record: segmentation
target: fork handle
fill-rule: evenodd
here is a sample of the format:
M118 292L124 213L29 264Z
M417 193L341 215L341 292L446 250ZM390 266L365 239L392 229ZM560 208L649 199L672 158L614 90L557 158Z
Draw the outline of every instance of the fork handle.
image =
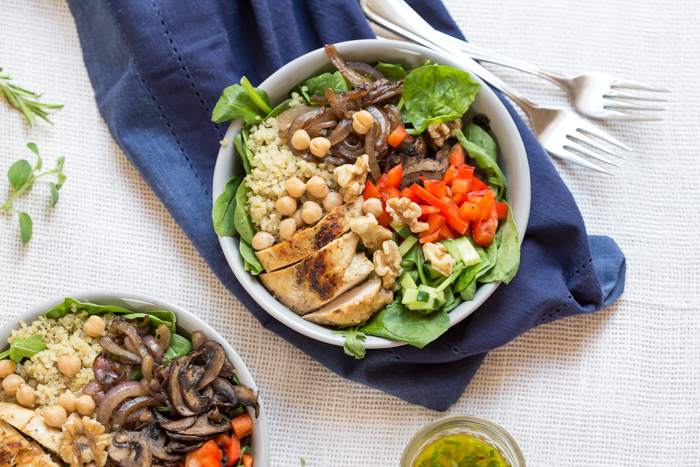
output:
M536 75L546 79L561 87L566 90L565 82L570 81L568 77L542 68L536 65L491 51L487 50L468 42L453 37L445 33L439 32L445 41L448 41L463 52L475 60L484 61L508 67Z
M424 20L407 4L402 0L360 0L362 8L368 18L383 28L403 38L431 49L441 51L456 60L466 64L468 68L484 80L516 102L532 119L534 111L540 108L539 107L464 53L452 43L443 39L440 33Z

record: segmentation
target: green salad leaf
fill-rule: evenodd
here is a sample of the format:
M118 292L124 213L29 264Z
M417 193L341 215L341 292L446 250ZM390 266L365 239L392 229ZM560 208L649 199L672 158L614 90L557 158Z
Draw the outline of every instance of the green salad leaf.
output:
M245 207L248 201L247 193L252 190L244 183L240 183L236 192L236 205L234 211L234 227L241 239L250 245L256 232L247 209Z
M236 153L241 163L246 174L249 174L251 171L251 165L252 157L248 158L248 149L245 145L245 141L243 137L245 130L240 133L234 136L233 142Z
M250 87L249 91L243 85L235 84L225 88L212 113L212 120L217 123L232 120L240 119L244 120L246 126L251 125L259 121L271 111L269 98L264 90ZM245 80L249 86L250 84L246 78L242 78L242 84ZM254 91L249 95L250 89ZM252 95L257 97L254 99L250 96ZM263 104L262 108L259 104Z
M464 133L467 140L482 148L489 157L495 161L497 161L497 146L493 138L481 127L471 122L466 128Z
M455 135L470 157L475 159L480 168L486 173L490 185L497 190L496 196L499 201L504 200L507 195L507 183L502 171L495 160L487 153L485 149L472 142L467 139L461 130L455 130ZM472 125L471 123L468 128Z
M108 313L112 313L122 315L127 319L143 318L146 316L150 316L151 321L158 324L165 323L174 335L176 328L176 318L174 312L167 310L154 310L146 312L135 312L119 306L111 305L102 305L86 302L80 302L71 298L66 298L64 302L48 310L44 315L46 318L57 320L72 312L72 305L76 304L76 312L81 312L85 311L90 315L100 315Z
M519 236L516 225L514 221L512 209L509 204L508 209L508 216L504 223L500 226L492 243L497 244L497 251L495 257L493 266L483 278L479 279L483 282L490 282L501 281L508 284L516 274L519 267L520 259L520 253Z
M394 83L405 78L406 76L406 71L401 65L395 64L380 62L374 67L378 70L391 82Z
M366 334L398 340L420 348L435 340L449 328L449 316L443 309L429 315L424 315L419 312L410 310L401 303L401 294L397 293L392 303L359 328L359 331Z
M236 205L236 195L239 185L243 182L243 177L232 177L227 183L223 191L214 204L212 212L212 218L215 231L218 235L227 236L235 236L237 233L235 226L234 216Z
M331 88L336 92L345 92L351 90L352 86L342 75L339 71L332 73L327 72L307 80L294 89L301 93L310 104L310 95L317 95L324 96L326 88Z
M291 99L287 99L273 109L272 110L264 119L265 121L269 118L275 118L281 114L283 112L288 109L289 109L289 104L290 104L292 100Z
M242 239L241 239L239 243L239 250L244 261L244 270L249 272L253 275L257 275L264 271L263 267L256 255L254 250L251 245Z
M190 353L192 349L192 345L190 341L186 338L177 334L173 333L171 337L170 345L163 355L163 358L171 361L181 356L186 355Z
M7 358L9 356L16 363L20 363L25 358L30 358L47 348L47 346L42 340L42 334L35 334L26 339L22 339L17 336L8 350L0 354L0 360Z
M421 67L408 72L404 81L404 90L403 97L405 106L414 128L419 132L425 131L431 122L448 122L462 117L474 100L481 86L477 83L472 81L468 73L447 66L435 65Z
M358 327L351 328L333 331L332 334L339 334L345 336L344 347L344 353L357 359L363 359L367 351L360 341L364 341L366 337L363 333L358 331Z

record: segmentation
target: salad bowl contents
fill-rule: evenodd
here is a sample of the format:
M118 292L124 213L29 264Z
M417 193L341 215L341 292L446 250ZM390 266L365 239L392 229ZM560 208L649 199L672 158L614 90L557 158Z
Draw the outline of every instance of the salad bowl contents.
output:
M521 141L506 133L507 157L497 143L498 128L512 130L493 106L497 121L471 107L483 93L489 93L465 71L440 63L440 56L413 57L413 63L381 57L372 61L350 61L338 50L345 48L356 56L361 47L347 48L347 44L325 46L325 61L319 54L310 62L325 71L303 75L293 61L256 89L246 80L225 89L212 115L215 121L235 120L228 133L236 153L222 146L215 175L214 225L233 271L260 304L278 318L307 335L344 346L347 353L361 359L364 353L363 339L368 347L385 347L403 343L424 347L474 310L500 282L509 283L519 266L520 231L525 227L529 202L529 177ZM269 81L281 87L286 87L271 100L264 88ZM506 172L516 178L515 189L507 183ZM379 41L354 41L366 44Z
M162 302L124 294L86 294L85 299L68 298L38 307L22 316L17 326L8 323L1 336L11 345L0 356L0 374L2 389L0 396L0 458L9 462L2 465L138 466L237 466L266 465L265 424L254 385L240 359L212 329L188 313Z

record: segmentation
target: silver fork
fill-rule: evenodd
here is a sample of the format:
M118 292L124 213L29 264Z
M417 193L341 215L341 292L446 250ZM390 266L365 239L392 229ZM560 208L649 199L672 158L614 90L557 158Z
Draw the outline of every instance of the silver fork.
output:
M582 119L572 112L564 109L543 107L532 102L462 52L451 43L443 39L440 33L426 22L407 4L402 0L360 0L361 7L369 20L401 37L431 49L440 51L465 64L470 70L515 101L528 115L532 122L535 135L540 144L553 156L611 175L612 172L589 161L578 155L574 151L584 154L611 165L619 166L617 163L585 147L581 143L585 143L613 156L624 157L593 140L589 136L594 136L630 152L629 147Z
M448 41L475 60L490 62L527 72L549 80L564 89L569 96L572 103L578 112L592 118L610 120L645 121L662 120L659 116L642 115L625 112L630 110L639 111L663 111L663 108L654 106L635 103L628 101L668 102L667 99L630 92L629 89L656 92L669 93L669 89L650 85L636 81L616 77L600 72L589 72L573 77L567 77L526 62L499 54L439 32L443 40Z

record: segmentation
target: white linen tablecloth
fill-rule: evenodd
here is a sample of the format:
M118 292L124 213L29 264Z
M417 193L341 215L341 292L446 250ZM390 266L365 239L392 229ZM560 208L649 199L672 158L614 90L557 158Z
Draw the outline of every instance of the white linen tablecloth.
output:
M613 178L555 161L579 204L590 233L614 236L627 256L627 286L623 297L608 310L542 325L489 355L469 387L448 414L474 414L503 425L518 442L530 466L633 466L700 465L700 116L700 3L695 0L670 1L592 0L471 2L447 0L447 6L467 36L476 44L566 73L599 70L672 88L664 122L608 123L601 126L634 148ZM63 155L68 179L56 208L44 212L49 196L41 186L15 204L34 218L34 239L22 248L16 216L0 214L0 325L37 302L83 290L107 288L138 291L176 303L197 313L217 328L239 352L261 387L269 418L273 466L298 466L300 457L310 466L397 466L405 444L422 425L444 415L417 407L375 390L342 379L261 326L220 284L177 225L111 138L97 110L71 13L62 0L2 0L0 7L0 64L20 85L45 94L44 101L66 105L52 117L55 128L41 122L30 130L17 112L0 102L0 172L4 173L14 160L33 157L24 144L36 141L48 167ZM490 67L539 103L567 105L563 92L543 80L506 69ZM4 198L9 185L2 175L0 193Z

